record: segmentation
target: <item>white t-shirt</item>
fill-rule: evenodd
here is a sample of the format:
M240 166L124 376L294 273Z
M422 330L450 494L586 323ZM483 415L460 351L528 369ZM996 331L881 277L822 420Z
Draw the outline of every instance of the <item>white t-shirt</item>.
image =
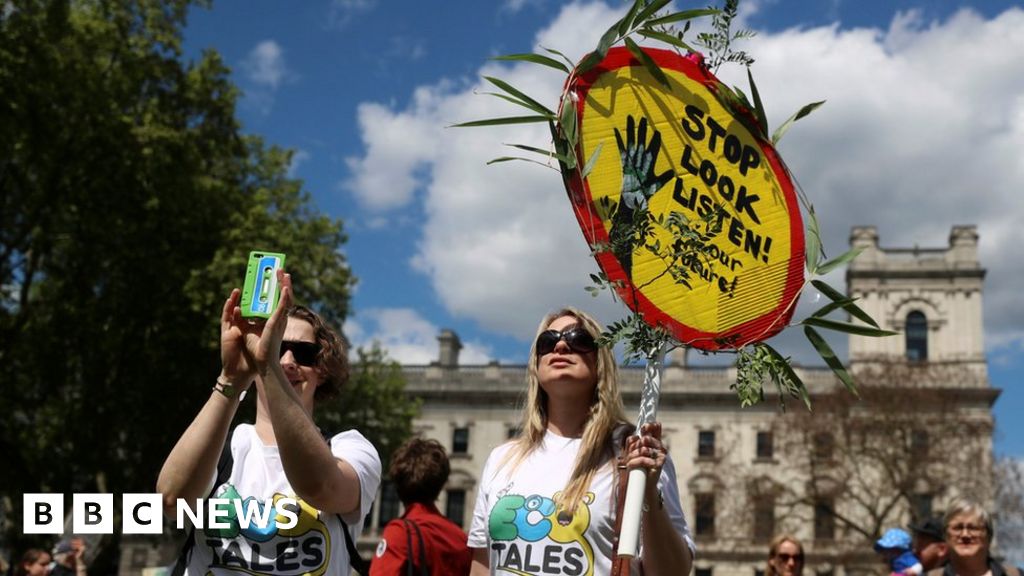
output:
M287 523L289 518L278 518L272 509L268 514L275 519L265 530L250 522L249 528L241 528L236 513L232 512L227 519L232 528L198 530L186 575L290 575L307 574L348 575L350 571L348 552L337 515L322 513L299 499L298 523L290 529L278 528L277 521ZM233 465L229 479L214 492L213 498L240 499L244 510L249 508L248 500L254 500L262 506L264 502L274 502L283 497L296 498L285 475L277 446L264 446L252 425L240 424L235 429L231 442ZM363 517L370 508L381 479L381 464L376 448L357 431L349 430L330 438L331 453L352 465L360 480L361 496L359 509L344 518L353 539L362 532Z
M580 439L565 438L548 431L540 446L520 463L510 478L511 462L502 464L512 445L508 443L494 449L485 464L468 539L469 547L489 549L490 574L541 575L606 575L611 573L615 519L614 464L610 462L596 473L586 496L574 515L558 515L553 499L568 483L581 443ZM695 547L681 508L673 463L667 458L658 482L672 524L692 551Z

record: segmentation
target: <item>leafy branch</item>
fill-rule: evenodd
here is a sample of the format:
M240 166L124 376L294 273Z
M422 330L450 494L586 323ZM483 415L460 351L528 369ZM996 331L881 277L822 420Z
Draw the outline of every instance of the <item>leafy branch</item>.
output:
M797 120L803 119L825 102L807 103L771 133L764 107L750 68L755 59L736 47L737 42L754 36L753 31L731 29L738 12L738 0L724 0L724 7L664 12L671 0L633 0L626 14L605 31L595 49L575 64L560 51L542 47L543 53L523 53L495 57L496 61L531 63L568 74L557 110L553 110L502 80L487 75L484 79L499 90L486 93L525 109L529 114L463 122L454 127L473 127L545 122L549 127L552 142L548 148L515 143L506 145L535 157L507 156L493 159L489 163L521 160L552 167L556 161L568 189L581 186L596 164L603 148L597 145L588 158L581 158L577 95L570 89L575 79L603 61L611 48L621 43L659 84L669 87L667 75L633 38L640 37L661 43L696 58L700 65L715 71L726 62L746 66L750 97L740 88L718 83L710 87L716 99L758 139L771 141L774 146ZM630 196L624 192L616 204L604 196L593 206L604 222L613 222L608 241L592 243L593 256L612 255L622 264L639 254L651 255L661 262L661 272L641 285L609 278L604 272L591 275L592 285L585 288L593 297L605 291L629 304L631 312L626 318L608 325L600 341L610 347L623 342L626 362L647 358L657 351L687 344L676 341L666 328L647 323L639 311L640 290L668 275L674 283L692 290L694 278L714 268L714 241L721 235L725 207L710 210L703 218L691 219L682 213L653 214L645 201L674 175L670 172L653 175L654 159L642 164L648 172L624 171L623 180L630 178ZM868 336L886 336L894 333L883 329L852 300L818 278L855 258L856 249L823 263L824 254L816 212L798 185L798 200L807 214L805 262L809 283L829 300L824 306L800 322L810 343L847 389L856 394L853 379L819 331L823 329ZM786 397L800 398L810 410L808 391L789 360L756 335L720 343L720 351L737 354L738 380L732 385L743 407L763 401L765 383L774 383L782 403ZM707 59L689 45L685 37L694 19L711 16L711 31L699 33L695 44L707 51ZM861 323L844 322L826 318L830 313L843 311ZM660 239L667 236L673 241L666 247ZM651 149L659 149L652 138Z

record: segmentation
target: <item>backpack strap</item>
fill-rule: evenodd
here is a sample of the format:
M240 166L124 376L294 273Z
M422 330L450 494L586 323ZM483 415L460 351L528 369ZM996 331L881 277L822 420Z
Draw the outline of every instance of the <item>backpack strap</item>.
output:
M207 500L213 497L218 487L229 479L233 463L233 455L231 449L232 440L235 428L229 428L217 466L217 473L212 488L207 496ZM194 525L189 531L169 576L183 576L191 557L191 552L195 545L196 533Z
M416 523L411 520L406 519L402 519L406 531L407 539L407 543L406 576L416 576L415 563L412 558L413 554L413 546L412 533L415 532L419 545L419 555L420 576L430 576L431 572L426 558L425 545L421 532Z

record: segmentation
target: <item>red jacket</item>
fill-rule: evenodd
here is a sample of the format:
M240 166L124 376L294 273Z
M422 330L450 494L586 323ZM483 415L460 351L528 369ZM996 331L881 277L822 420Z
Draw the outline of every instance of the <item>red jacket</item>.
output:
M426 547L426 558L432 576L461 576L469 574L473 555L467 545L467 535L455 524L440 514L435 505L431 504L413 503L401 518L414 522L419 529ZM405 525L400 518L386 524L371 565L370 576L405 576L403 569L405 560L409 556L407 535ZM412 535L413 547L412 555L418 572L418 563L420 555L419 544L414 532Z

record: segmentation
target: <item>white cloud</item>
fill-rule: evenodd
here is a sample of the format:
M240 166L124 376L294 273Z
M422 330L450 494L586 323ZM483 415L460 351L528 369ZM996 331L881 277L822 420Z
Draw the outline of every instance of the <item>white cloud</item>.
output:
M423 318L417 311L407 308L376 308L359 312L356 318L346 322L344 329L354 348L370 346L373 342L377 342L387 351L389 358L407 365L425 365L439 360L439 344L437 338L441 329ZM490 347L474 341L463 342L459 357L459 363L464 365L487 364L493 356Z
M247 78L254 84L272 90L276 90L288 73L285 62L283 50L275 40L265 40L256 45L249 53L243 63Z
M1024 143L1024 10L1015 7L990 20L966 10L943 22L923 22L917 13L898 14L887 29L841 29L837 25L759 34L746 46L757 60L753 70L773 128L807 102L827 99L827 105L794 126L779 149L817 210L830 256L846 251L851 225L877 225L883 246L946 246L951 225L977 223L982 263L986 268L986 326L988 343L1010 346L1021 341L1024 315L1015 287L1024 284L1019 248L1024 246L1024 209L1018 199L1024 183L1020 153ZM609 321L622 314L620 306L587 298L582 290L594 266L571 212L558 173L523 162L485 166L486 160L514 152L499 143L516 142L545 146L549 139L544 126L524 125L502 128L444 129L445 124L522 112L499 100L473 93L492 90L482 81L466 87L443 81L417 89L411 104L403 109L365 102L358 111L366 153L348 161L354 177L347 184L365 206L382 212L422 200L426 217L414 265L428 276L443 305L455 316L474 319L487 329L527 338L544 312L566 302L584 306ZM578 2L565 6L550 25L536 34L536 45L559 49L575 59L595 44L622 6ZM483 64L480 73L499 76L554 108L563 78L559 73L538 66ZM722 69L724 82L746 86L745 71Z
M300 166L311 159L311 153L300 149L295 151L292 156L287 171L288 178L293 178L295 177Z
M377 0L332 0L328 16L328 22L331 26L342 28L359 15L369 12L375 8L377 4Z

